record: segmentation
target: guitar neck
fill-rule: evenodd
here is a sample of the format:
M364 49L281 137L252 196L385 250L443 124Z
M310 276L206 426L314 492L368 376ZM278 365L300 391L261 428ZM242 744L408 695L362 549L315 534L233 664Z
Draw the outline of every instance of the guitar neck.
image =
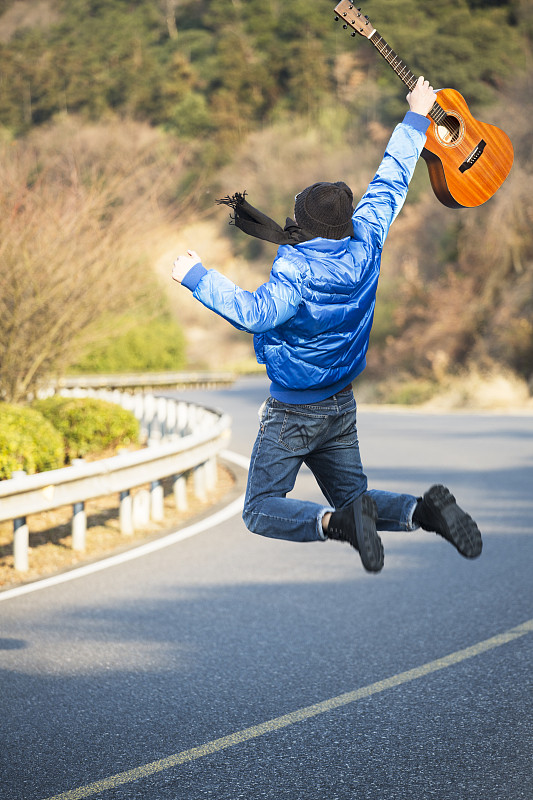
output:
M369 37L369 41L375 46L378 51L404 83L411 91L415 87L417 79L402 60L387 43L377 30L374 30L373 34Z
M376 29L368 39L375 47L410 91L416 86L417 78L413 73L379 33ZM428 116L438 124L444 120L446 113L436 101L428 114Z

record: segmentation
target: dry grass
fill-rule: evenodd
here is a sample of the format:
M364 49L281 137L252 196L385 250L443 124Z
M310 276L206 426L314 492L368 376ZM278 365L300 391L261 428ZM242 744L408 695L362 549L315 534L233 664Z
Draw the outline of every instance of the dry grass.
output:
M119 530L118 495L93 500L86 502L87 526L86 548L84 552L74 552L71 547L72 540L71 531L72 507L66 506L42 514L27 516L29 531L29 570L23 573L15 571L13 561L13 522L0 523L0 589L6 589L44 577L111 554L146 539L155 537L171 529L177 529L193 518L201 514L228 495L235 485L235 476L226 466L219 465L216 489L210 492L205 503L194 498L192 480L188 481L187 488L188 511L177 512L169 479L163 482L165 493L164 505L165 517L161 523L151 522L148 527L136 530L132 536L124 536Z
M471 370L465 375L454 377L449 377L445 379L438 393L422 407L429 408L446 410L461 409L467 409L475 411L533 412L533 399L530 395L527 383L511 373L500 373L484 374L476 370Z

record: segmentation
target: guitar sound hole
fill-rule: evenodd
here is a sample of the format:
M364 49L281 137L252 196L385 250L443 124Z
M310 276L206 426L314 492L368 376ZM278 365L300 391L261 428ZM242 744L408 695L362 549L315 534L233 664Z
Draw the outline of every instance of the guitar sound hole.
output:
M456 117L448 114L442 122L437 127L437 134L443 143L449 145L453 145L458 142L461 132L461 121Z

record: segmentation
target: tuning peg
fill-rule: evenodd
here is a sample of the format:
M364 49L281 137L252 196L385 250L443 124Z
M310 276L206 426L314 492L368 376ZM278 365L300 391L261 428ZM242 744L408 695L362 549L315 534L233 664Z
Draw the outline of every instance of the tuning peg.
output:
M347 29L348 27L347 23L346 25L345 23L343 26L343 29Z
M354 30L351 34L352 37L355 37L356 36L356 32Z
M337 16L335 16L334 21L337 21L335 22L339 21L339 17Z

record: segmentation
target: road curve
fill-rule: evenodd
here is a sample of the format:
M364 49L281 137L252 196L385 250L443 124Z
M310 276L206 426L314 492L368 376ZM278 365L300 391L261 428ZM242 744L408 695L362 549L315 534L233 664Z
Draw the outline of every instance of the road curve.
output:
M333 542L302 545L266 540L247 533L237 512L200 533L135 559L0 602L1 736L0 797L8 800L143 799L289 800L422 800L529 800L533 794L531 762L533 743L531 668L533 645L533 533L533 418L524 415L385 413L362 408L358 416L362 453L371 486L420 493L434 481L446 482L477 520L484 535L484 553L474 563L461 558L446 542L428 533L384 534L385 568L378 576L366 574L349 547ZM187 396L222 408L234 417L233 451L248 456L257 426L256 410L268 390L264 379L252 379L216 392L187 392ZM295 489L302 497L319 498L312 476L304 469Z

